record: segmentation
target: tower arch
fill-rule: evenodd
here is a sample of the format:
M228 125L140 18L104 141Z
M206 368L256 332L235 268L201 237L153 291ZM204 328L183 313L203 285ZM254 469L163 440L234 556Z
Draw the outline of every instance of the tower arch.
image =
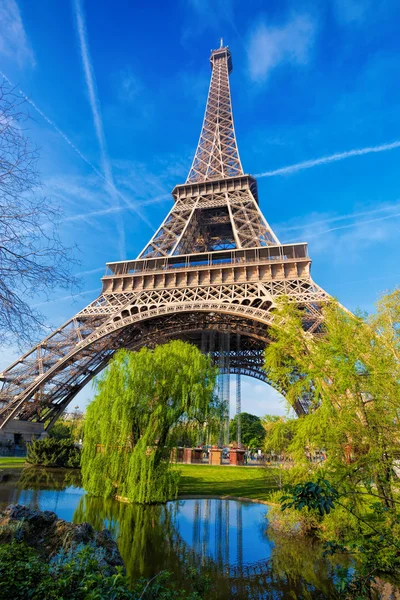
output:
M244 172L240 159L233 121L229 76L232 71L232 58L227 46L212 51L210 59L212 72L203 125L194 159L185 183L176 186L172 192L174 204L161 225L136 259L108 263L100 296L0 373L0 434L10 425L31 421L51 425L82 388L104 368L117 349L123 347L134 350L179 337L203 348L202 338L212 332L233 338L229 346L229 370L237 375L246 374L268 382L267 375L262 368L262 352L269 339L269 332L274 323L274 308L280 297L285 296L302 308L304 328L312 333L318 332L321 322L320 306L330 297L311 278L307 243L281 244L259 208L256 178ZM299 400L298 413L305 409ZM238 346L233 339L242 341Z

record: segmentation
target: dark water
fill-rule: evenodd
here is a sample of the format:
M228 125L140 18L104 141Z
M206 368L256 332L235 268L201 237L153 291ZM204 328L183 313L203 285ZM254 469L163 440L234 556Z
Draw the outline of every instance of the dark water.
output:
M174 501L166 505L145 507L88 497L80 486L80 472L28 469L20 472L10 471L8 480L0 484L0 510L9 504L18 502L32 507L56 512L59 518L78 523L88 521L97 529L107 527L115 537L130 577L134 579L141 577L150 578L162 570L171 571L182 587L187 587L193 574L200 571L200 581L210 578L210 590L204 594L205 600L246 599L316 599L335 598L333 583L333 564L323 557L321 548L306 541L278 536L268 528L267 505L226 500L208 499Z

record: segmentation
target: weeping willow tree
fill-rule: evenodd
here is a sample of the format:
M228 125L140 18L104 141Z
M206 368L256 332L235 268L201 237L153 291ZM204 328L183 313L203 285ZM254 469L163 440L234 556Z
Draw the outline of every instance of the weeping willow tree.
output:
M170 453L176 441L176 431L185 427L192 428L195 423L201 429L208 419L212 420L219 406L214 394L217 371L208 356L204 356L196 347L181 341L172 341L153 350L145 348L136 353L120 349L102 375L95 381L96 393L94 400L88 407L85 425L85 440L82 456L82 474L84 487L91 494L104 497L120 496L132 502L145 503L164 502L177 496L179 473L170 468Z

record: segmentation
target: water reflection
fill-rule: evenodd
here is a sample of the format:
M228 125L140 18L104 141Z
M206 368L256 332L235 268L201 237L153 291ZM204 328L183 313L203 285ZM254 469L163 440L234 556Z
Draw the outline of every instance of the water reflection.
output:
M70 521L77 506L79 499L85 492L81 487L80 470L44 469L30 467L25 469L8 469L3 473L4 479L0 485L0 511L11 503L17 503L24 504L36 509L54 511L60 518Z
M74 522L88 521L98 528L105 526L109 528L115 537L131 578L144 577L148 578L165 569L173 573L181 587L188 587L188 573L193 569L199 570L201 575L210 579L212 588L203 596L208 600L231 598L242 600L249 598L257 599L282 598L317 599L336 597L332 581L332 564L322 557L321 549L302 539L301 548L291 539L281 539L270 535L266 518L267 507L228 500L186 500L161 506L142 507L135 505L127 505L83 496L74 515Z
M301 545L295 540L274 535L268 528L267 506L256 504L214 499L186 500L145 507L88 497L80 487L79 473L27 469L20 477L14 474L4 483L0 484L0 505L18 502L42 509L53 510L62 518L76 522L88 521L97 529L107 527L116 539L130 578L152 577L163 569L173 573L180 587L193 587L193 573L201 573L197 580L211 582L209 591L200 593L204 600L234 599L241 600L251 598L255 600L284 598L315 599L336 598L332 581L333 564L324 558L320 547L302 539Z

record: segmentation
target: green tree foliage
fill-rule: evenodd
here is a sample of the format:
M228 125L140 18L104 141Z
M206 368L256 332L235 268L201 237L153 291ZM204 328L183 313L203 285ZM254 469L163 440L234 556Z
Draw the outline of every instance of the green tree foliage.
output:
M72 435L72 431L71 426L66 424L61 421L57 421L54 425L49 432L49 437L53 438L57 440L65 440L63 439L71 440L73 436Z
M332 300L323 310L323 335L312 335L303 331L304 314L286 300L282 301L276 313L276 326L271 333L273 340L265 352L265 367L271 380L284 391L290 404L294 406L298 398L308 399L311 411L306 416L273 425L272 435L296 461L296 467L290 470L290 498L282 499L287 511L297 509L301 515L306 507L314 513L320 536L342 551L344 546L356 553L362 566L360 578L356 581L351 575L342 578L343 597L369 585L373 572L398 571L400 523L398 511L399 485L394 469L399 452L400 374L400 290L379 299L376 313L370 317L350 314ZM324 450L324 461L315 460L316 450Z
M241 441L244 446L249 446L252 448L262 448L265 432L260 417L244 412L241 415ZM236 440L237 436L237 415L230 421L230 440Z
M289 448L294 437L296 428L299 420L285 417L282 417L266 415L261 421L265 431L265 436L263 446L264 451L268 453L272 453L285 456Z
M120 350L96 383L96 396L88 408L85 423L85 440L82 459L82 472L84 486L91 494L104 497L117 495L133 502L145 503L164 502L177 496L179 472L169 469L170 452L176 441L176 430L180 434L184 425L191 427L195 422L201 429L212 415L216 405L214 390L217 371L212 365L210 359L193 346L180 341L173 341L152 350L145 348L136 353Z
M80 468L80 458L81 452L74 444L73 439L57 439L49 437L42 440L34 440L28 445L26 461L31 464L50 467Z
M175 523L179 507L171 504L161 504L145 505L120 503L112 499L103 499L85 495L80 500L73 517L74 523L90 522L98 531L107 526L117 542L119 551L126 566L128 579L132 588L140 580L152 578L159 567L174 575L169 585L173 584L183 592L196 591L202 599L211 584L206 571L199 566L197 557L183 540ZM218 564L213 565L214 570L219 571ZM159 582L157 576L154 583Z
M386 508L392 508L394 478L393 463L399 448L400 430L399 426L400 394L400 333L399 320L400 290L378 301L378 312L370 319L349 314L334 301L324 307L324 334L319 336L310 335L303 330L301 312L288 302L283 302L276 314L277 327L272 332L273 341L265 352L265 366L271 379L285 391L287 399L293 407L298 398L308 397L311 403L311 413L299 419L289 450L306 471L320 469L320 464L307 461L307 454L319 449L326 449L325 470L337 481L353 490L362 483L370 492L373 484Z
M67 421L58 420L54 425L49 431L49 436L58 439L70 439L77 443L83 440L84 432L84 417L75 419Z
M358 568L356 572L352 566L346 568L342 565L336 569L336 586L342 597L347 599L382 598L377 589L373 589L371 585L376 583L376 573L385 573L398 579L400 572L400 520L395 511L389 511L378 502L370 504L368 513L360 515L348 501L346 492L341 494L326 480L320 477L317 481L310 481L287 486L285 495L281 497L281 510L291 513L289 520L293 517L293 512L300 511L302 524L314 518L313 526L318 530L318 514L324 531L325 539L331 523L329 517L320 518L332 514L333 521L338 518L343 526L338 535L326 543L325 555L330 555L347 553L356 554L358 558ZM347 536L341 533L348 527Z

